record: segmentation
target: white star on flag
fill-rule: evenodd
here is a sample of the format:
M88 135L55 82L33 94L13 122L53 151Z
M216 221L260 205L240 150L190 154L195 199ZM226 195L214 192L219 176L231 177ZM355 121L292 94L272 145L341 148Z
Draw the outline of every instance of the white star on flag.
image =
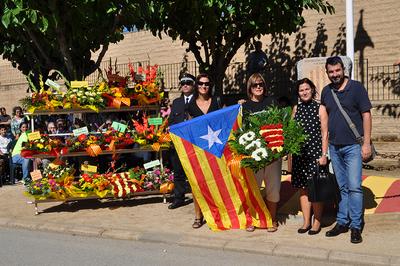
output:
M221 129L214 131L212 129L209 125L208 128L208 134L200 137L201 138L208 141L208 147L209 149L215 144L213 143L223 144L219 138L218 137L222 129Z

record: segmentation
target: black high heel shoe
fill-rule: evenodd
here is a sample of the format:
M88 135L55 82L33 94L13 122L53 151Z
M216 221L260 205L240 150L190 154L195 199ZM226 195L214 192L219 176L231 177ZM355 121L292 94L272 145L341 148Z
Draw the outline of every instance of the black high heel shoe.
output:
M308 232L308 235L314 235L318 234L321 230L321 227L318 228L320 229L313 231L315 230L311 230L311 228Z
M300 228L296 231L300 234L303 234L309 231L312 227L311 225L306 228Z

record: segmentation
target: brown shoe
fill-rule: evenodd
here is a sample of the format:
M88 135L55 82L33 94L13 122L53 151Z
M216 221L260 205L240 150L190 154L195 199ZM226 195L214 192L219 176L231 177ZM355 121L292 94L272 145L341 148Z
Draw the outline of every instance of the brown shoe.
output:
M278 230L278 226L277 222L273 222L272 225L272 227L268 227L267 230L267 232L271 232L269 233L276 232Z
M201 227L204 223L203 218L195 218L194 223L193 222L192 227L193 229L197 229Z

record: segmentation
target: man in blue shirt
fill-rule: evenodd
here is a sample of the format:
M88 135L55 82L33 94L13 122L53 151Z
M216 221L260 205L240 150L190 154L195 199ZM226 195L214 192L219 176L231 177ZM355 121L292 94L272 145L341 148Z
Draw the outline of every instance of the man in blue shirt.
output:
M333 237L346 232L351 228L351 237L350 239L352 243L362 243L362 237L361 235L363 222L363 193L361 185L362 181L362 160L368 158L371 153L371 147L370 143L372 122L370 110L372 107L367 92L361 83L350 79L344 75L344 65L340 57L336 56L327 59L325 66L328 77L331 83L324 88L321 94L321 124L328 124L329 140L329 150L334 170L339 187L341 196L336 220L338 220L334 228L326 232L326 237ZM356 138L340 110L333 97L332 92L336 94L341 105L355 125L357 130L364 140L361 145Z

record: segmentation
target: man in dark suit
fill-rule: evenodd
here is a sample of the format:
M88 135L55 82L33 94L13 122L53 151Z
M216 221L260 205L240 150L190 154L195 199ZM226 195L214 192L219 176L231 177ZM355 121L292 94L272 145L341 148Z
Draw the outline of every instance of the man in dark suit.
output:
M193 75L186 73L181 76L180 81L180 86L182 94L181 96L173 101L171 109L171 113L169 119L169 125L173 125L184 121L188 119L187 107L189 103L192 99L193 93L193 89L195 78ZM175 209L184 205L185 205L185 194L187 190L188 186L185 174L178 156L175 149L171 150L170 158L171 162L174 172L174 199L172 203L167 207L170 209Z

